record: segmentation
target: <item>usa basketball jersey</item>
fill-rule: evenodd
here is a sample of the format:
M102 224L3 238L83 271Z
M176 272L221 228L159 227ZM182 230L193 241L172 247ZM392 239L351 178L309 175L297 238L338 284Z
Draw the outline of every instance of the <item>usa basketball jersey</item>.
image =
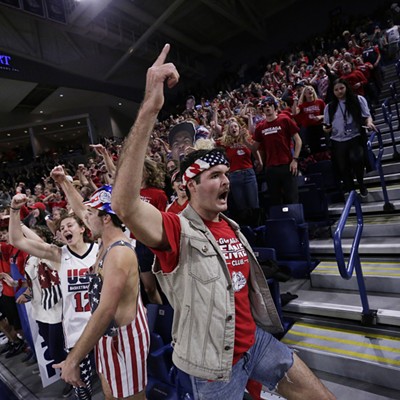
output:
M86 274L90 267L95 263L98 250L98 244L88 244L88 248L85 254L81 256L73 252L66 246L62 246L61 263L59 274L63 299L63 324L66 346L67 349L73 348L80 337L91 315L88 292L89 278Z

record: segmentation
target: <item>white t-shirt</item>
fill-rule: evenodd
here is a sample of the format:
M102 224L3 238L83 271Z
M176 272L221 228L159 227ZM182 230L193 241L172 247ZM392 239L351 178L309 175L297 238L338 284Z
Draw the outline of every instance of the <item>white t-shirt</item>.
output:
M89 279L86 273L95 262L98 249L98 244L88 244L88 250L84 255L80 256L72 251L66 246L62 246L61 263L59 274L63 299L63 324L66 346L67 349L73 348L80 337L91 315L88 293Z
M32 295L31 306L32 316L34 320L39 321L44 323L53 324L60 323L62 319L62 298L52 307L47 310L46 311L42 305L42 294L41 287L39 281L40 278L38 274L38 266L40 262L44 262L50 269L54 269L54 263L48 260L40 259L38 257L30 256L26 262L25 267L25 271L31 280L32 284Z
M387 29L386 32L389 44L393 44L399 42L400 36L399 27L396 25L392 27Z

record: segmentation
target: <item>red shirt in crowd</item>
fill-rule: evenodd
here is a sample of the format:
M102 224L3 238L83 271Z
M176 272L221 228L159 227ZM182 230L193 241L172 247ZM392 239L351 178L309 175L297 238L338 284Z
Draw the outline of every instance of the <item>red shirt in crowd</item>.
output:
M178 214L182 212L186 207L188 203L188 200L185 201L184 204L180 205L177 200L176 198L171 204L167 206L166 210L167 212L171 212L175 214Z
M364 96L364 85L367 84L367 80L362 72L358 70L354 70L350 73L341 75L341 78L346 80L352 89L355 94ZM358 87L354 87L357 83L361 83Z
M218 140L217 145L224 148L226 153L226 156L230 164L230 172L246 169L253 168L251 156L251 151L245 144L237 143L227 146L222 145Z
M224 219L218 222L203 221L213 235L225 257L225 261L229 271L234 291L235 305L235 338L233 363L236 363L241 357L255 342L255 335L256 325L251 312L249 296L249 288L248 283L250 272L250 264L246 251L230 226ZM167 251L152 250L158 258L162 270L166 273L172 272L177 266L179 259L180 240L181 228L179 217L175 214L166 212L162 213L163 219L163 224L171 249Z
M324 111L325 105L324 101L320 99L315 100L310 102L304 102L298 106L301 112L295 116L296 121L300 125L304 127L314 126L321 124L321 120L315 118L320 115L323 115Z
M147 188L142 188L140 191L140 196L142 201L146 202L151 204L159 210L161 211L165 211L168 201L167 195L165 193L162 189L154 188L155 187L151 187Z
M290 164L292 160L291 145L292 147L292 137L299 132L299 128L295 122L287 116L280 114L275 120L271 122L264 120L256 126L254 138L256 142L260 143L265 154L266 162L266 167L276 166L286 164Z
M11 259L16 256L15 262L21 275L25 274L24 266L28 254L24 252L19 250L13 246L5 242L0 242L0 272L4 272L12 277L11 270ZM14 297L15 293L15 289L7 284L5 280L2 281L3 287L3 295L11 297Z
M52 202L48 202L47 204L50 209L50 212L54 207L59 208L66 208L67 204L68 203L64 200L59 200L61 201Z

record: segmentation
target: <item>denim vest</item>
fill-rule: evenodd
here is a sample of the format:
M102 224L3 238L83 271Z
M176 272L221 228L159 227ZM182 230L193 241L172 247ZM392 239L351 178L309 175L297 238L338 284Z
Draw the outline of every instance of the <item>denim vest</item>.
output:
M235 329L235 310L234 293L228 267L217 242L198 214L188 205L180 215L181 229L179 262L172 273L163 273L156 260L153 270L174 311L174 316L172 329L173 361L177 367L189 374L204 379L225 381L230 379L233 358ZM258 326L272 333L282 332L282 325L271 296L263 273L250 246L236 223L221 215L231 226L246 249L250 264L249 295L253 317Z

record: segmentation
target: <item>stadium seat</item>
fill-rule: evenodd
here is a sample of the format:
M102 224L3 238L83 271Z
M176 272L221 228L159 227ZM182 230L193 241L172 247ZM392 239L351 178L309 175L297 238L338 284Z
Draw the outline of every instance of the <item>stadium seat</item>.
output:
M173 308L169 305L147 304L147 315L150 333L157 333L162 339L164 344L169 344L172 340L171 333L173 317Z
M173 349L171 345L171 332L172 326L173 310L171 306L167 305L148 304L146 307L150 334L150 349L147 361L147 369L148 375L152 377L155 384L168 385L175 388L173 377L175 368L172 361L172 355ZM161 390L161 392L169 393L172 389L168 391ZM175 397L164 397L169 399Z
M308 230L308 224L305 222L302 204L291 204L270 207L270 218L266 222L266 246L275 249L278 263L287 267L294 278L302 278L307 277L312 270L317 265L316 261L311 260L309 245Z

